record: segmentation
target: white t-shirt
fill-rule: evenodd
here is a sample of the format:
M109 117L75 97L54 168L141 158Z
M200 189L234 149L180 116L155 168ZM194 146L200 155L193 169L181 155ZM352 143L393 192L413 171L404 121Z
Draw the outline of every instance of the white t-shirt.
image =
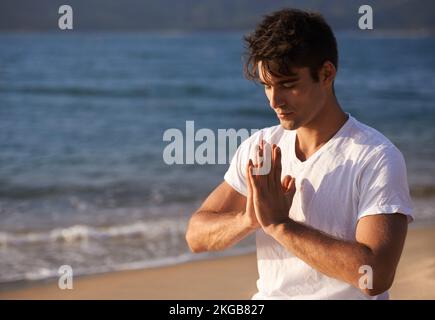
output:
M279 125L260 130L244 141L237 150L224 177L225 181L241 194L247 196L246 167L249 157L255 161L252 155L261 138L271 144L276 144L281 148L282 160L282 178L287 174L296 178L296 191L288 217L338 238L349 241L355 241L356 226L359 219L367 215L401 213L408 216L408 223L413 220L412 207L407 180L405 161L400 151L384 136L376 130L358 121L349 114L348 120L332 138L305 161L301 162L295 155L296 130L286 130ZM259 278L257 282L258 291L251 299L388 299L388 291L373 298L364 294L360 290L345 282L327 276L313 268L287 250L273 238L259 229L256 233L256 241Z

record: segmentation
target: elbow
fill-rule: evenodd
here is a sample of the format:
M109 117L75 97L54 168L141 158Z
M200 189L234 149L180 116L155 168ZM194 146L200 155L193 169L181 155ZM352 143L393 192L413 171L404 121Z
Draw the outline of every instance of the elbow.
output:
M363 293L369 296L373 297L381 294L385 292L391 288L391 285L380 285L378 286L373 286L373 288L369 289L371 288L362 289Z
M192 237L191 232L187 231L185 237L189 250L193 253L200 253L204 251L206 251L199 246L198 246Z
M357 262L357 266L358 273L352 281L361 292L367 296L374 297L379 295L389 290L393 283L395 275L396 267L387 258L372 254L371 250L366 253L365 257Z
M372 297L379 295L389 290L393 284L394 274L392 276L390 272L390 274L384 274L377 276L379 277L374 277L373 281L369 282L364 285L358 284L360 285L359 287L362 292L366 295Z
M192 228L191 224L192 224L190 220L188 227L186 231L185 238L187 244L189 249L192 253L200 253L208 250L200 245L200 243L195 235L194 228Z

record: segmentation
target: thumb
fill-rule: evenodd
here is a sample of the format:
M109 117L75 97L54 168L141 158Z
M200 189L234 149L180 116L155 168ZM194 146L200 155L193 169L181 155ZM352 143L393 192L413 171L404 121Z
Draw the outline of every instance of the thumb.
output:
M246 169L246 178L248 193L248 198L252 196L253 191L252 182L252 169L254 166L251 159L249 159Z
M296 190L296 179L293 177L291 177L286 189L285 193L291 195L292 198Z
M287 187L286 192L285 190L284 195L289 206L290 207L292 206L293 200L296 190L295 178L290 178Z
M284 193L286 193L290 185L292 179L293 179L290 175L286 175L283 179L281 185L282 183L282 188Z

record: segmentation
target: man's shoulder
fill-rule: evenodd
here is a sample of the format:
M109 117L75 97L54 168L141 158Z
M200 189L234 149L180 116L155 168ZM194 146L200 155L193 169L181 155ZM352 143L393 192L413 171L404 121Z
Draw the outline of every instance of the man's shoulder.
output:
M402 153L400 151L386 136L376 129L372 127L353 118L353 124L349 138L354 150L358 152L362 158L370 159L381 157L395 157L397 156L402 157Z
M352 143L371 149L396 148L396 147L386 136L376 129L354 118L353 119L353 124L351 133L350 138L352 139Z

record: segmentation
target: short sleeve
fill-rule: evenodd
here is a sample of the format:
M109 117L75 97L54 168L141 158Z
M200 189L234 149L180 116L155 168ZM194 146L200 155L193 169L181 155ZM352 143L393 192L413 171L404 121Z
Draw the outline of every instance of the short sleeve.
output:
M248 193L247 188L246 173L246 169L250 156L253 151L253 147L257 144L254 143L258 140L257 145L261 136L261 130L260 130L244 141L241 144L236 151L232 159L229 167L227 171L224 176L224 180L233 188L238 192L246 197Z
M413 212L413 206L409 191L405 161L401 152L395 146L387 147L375 152L368 161L362 171L359 182L358 220L365 216L379 214L386 214L401 213L407 216L409 224L414 220Z

